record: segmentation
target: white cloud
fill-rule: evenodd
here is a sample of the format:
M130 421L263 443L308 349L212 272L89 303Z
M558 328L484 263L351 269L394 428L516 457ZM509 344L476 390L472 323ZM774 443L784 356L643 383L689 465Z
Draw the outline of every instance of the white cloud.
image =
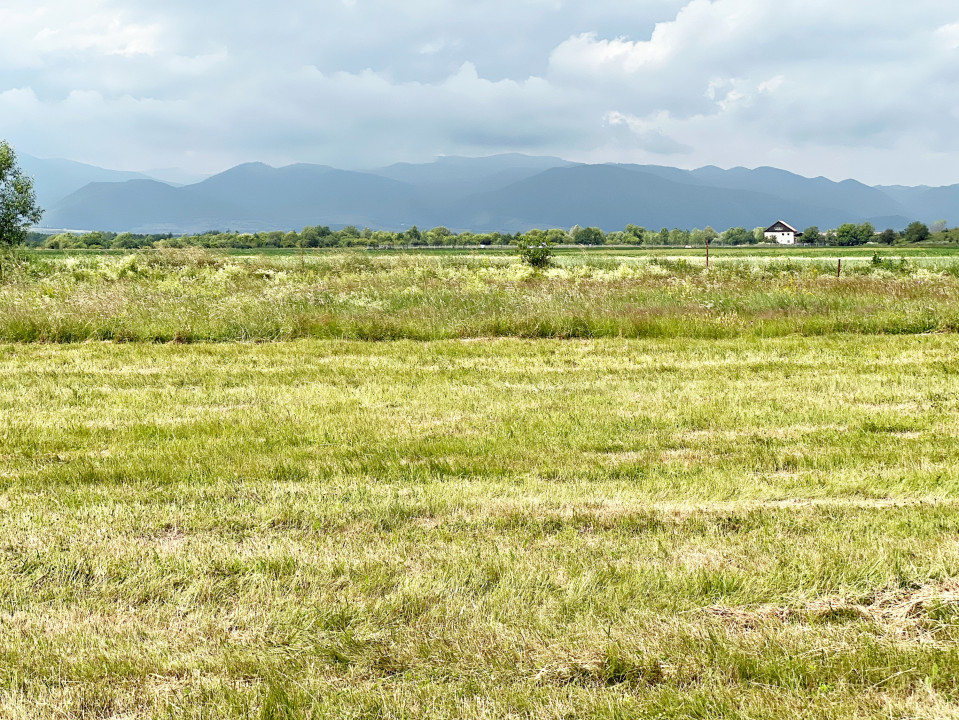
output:
M959 49L959 23L950 23L952 24L944 25L936 30L936 35L943 39L950 48L955 49Z
M295 0L267 7L225 1L87 0L83 3L6 0L0 14L0 115L7 138L33 155L60 155L100 164L135 168L176 165L210 171L245 160L323 162L355 167L453 154L487 154L506 150L554 154L581 160L735 165L782 164L800 172L887 182L957 182L959 142L952 129L959 114L959 83L954 70L959 38L959 16L937 0L879 7L867 0L662 0L637 4L634 0L408 0Z

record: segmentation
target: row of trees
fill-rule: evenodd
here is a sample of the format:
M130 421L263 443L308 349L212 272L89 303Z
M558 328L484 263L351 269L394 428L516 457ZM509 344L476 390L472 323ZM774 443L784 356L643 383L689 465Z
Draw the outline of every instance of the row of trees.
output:
M878 232L872 224L867 222L858 225L847 223L834 230L822 232L815 226L809 227L803 232L802 241L809 244L821 244L837 246L854 246L874 242L887 245L922 242L931 238L933 234L942 235L946 233L946 221L942 220L934 223L933 229L921 222L913 222L903 231L888 229ZM940 240L951 241L951 237L941 237Z
M733 227L721 233L711 228L687 230L678 228L653 230L629 224L624 230L607 233L596 227L573 227L569 231L555 228L547 230L533 229L523 233L455 233L442 226L423 231L414 226L404 231L397 232L356 228L352 225L335 231L327 226L308 226L297 232L278 231L247 233L213 231L187 235L97 232L48 235L31 233L26 237L29 245L57 249L127 249L165 247L248 248L320 248L351 247L384 248L508 246L522 242L529 245L641 245L682 247L711 245L734 246L757 244L764 241L763 228ZM815 245L854 246L874 242L888 245L921 242L931 238L942 241L955 241L953 234L959 236L959 230L933 232L924 223L914 222L903 231L886 230L879 232L869 223L842 225L838 228L822 232L815 226L806 228L801 239L804 243Z

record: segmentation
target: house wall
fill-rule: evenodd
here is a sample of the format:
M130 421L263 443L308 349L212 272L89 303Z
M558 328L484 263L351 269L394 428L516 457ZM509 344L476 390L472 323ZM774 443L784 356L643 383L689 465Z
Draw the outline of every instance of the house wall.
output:
M788 245L795 244L795 233L789 232L779 232L781 233L766 232L764 234L764 238L769 241L773 240L780 244Z

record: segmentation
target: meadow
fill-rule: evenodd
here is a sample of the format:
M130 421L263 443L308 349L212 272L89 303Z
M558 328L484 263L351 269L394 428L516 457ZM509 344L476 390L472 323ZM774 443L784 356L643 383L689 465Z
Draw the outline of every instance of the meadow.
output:
M830 257L819 253L768 256L720 255L706 268L702 256L567 252L546 272L535 271L506 255L343 252L275 255L222 254L194 249L105 255L37 256L7 269L0 287L0 341L55 342L94 340L180 342L251 340L266 341L306 338L377 340L413 339L422 340L509 336L530 338L651 337L765 337L798 334L955 332L959 327L959 254ZM838 261L843 260L842 274L836 278Z
M568 253L540 274L505 256L333 253L257 256L178 251L115 255L37 256L5 270L0 291L0 717L21 718L728 718L939 718L959 715L959 258L949 255L845 258L839 279L832 258L815 255L720 256L707 270L699 257Z

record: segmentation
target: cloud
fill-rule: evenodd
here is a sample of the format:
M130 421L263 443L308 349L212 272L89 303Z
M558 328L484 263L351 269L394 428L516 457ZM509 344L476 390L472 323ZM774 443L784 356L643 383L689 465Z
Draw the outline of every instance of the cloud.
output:
M959 182L954 125L959 116L959 82L954 71L959 43L959 15L937 0L882 7L866 0L779 0L663 0L642 4L631 0L408 0L294 0L269 7L234 1L90 0L84 3L7 0L0 12L0 114L7 139L35 156L62 156L122 168L180 165L186 169L212 171L246 160L320 162L352 167L427 160L442 154L480 155L506 151L556 154L576 160L735 165L779 164L806 174L890 182Z

